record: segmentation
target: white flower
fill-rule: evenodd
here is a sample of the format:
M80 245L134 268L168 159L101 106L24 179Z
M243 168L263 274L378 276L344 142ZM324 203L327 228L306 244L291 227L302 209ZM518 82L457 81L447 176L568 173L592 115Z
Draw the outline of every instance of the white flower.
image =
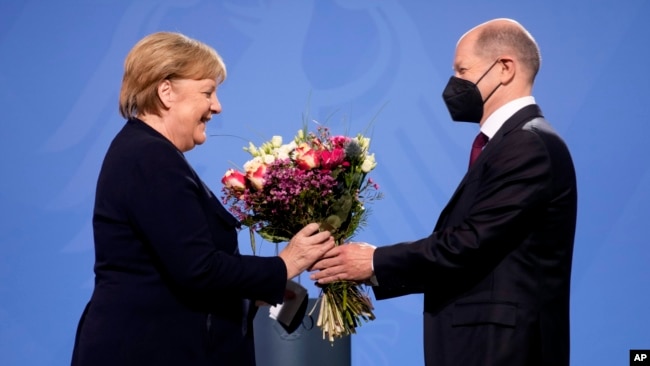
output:
M296 143L303 142L305 139L305 135L303 130L301 129L302 130L298 130L297 134L294 139L294 140Z
M253 156L258 156L259 154L258 150L252 142L249 142L249 144L248 148L244 147L244 150L248 152Z
M361 166L361 170L365 173L369 172L375 168L377 164L375 160L374 153L366 156Z
M274 162L276 158L274 154L262 154L260 157L265 165L269 165Z
M280 146L275 152L278 159L288 159L290 156L290 154L296 147L297 146L295 141L292 141L291 143Z
M359 134L357 137L357 139L359 143L359 145L364 153L368 151L370 144L370 138L364 137L363 136Z
M271 143L274 148L278 148L282 146L282 136L280 136L276 135L272 137L271 142Z

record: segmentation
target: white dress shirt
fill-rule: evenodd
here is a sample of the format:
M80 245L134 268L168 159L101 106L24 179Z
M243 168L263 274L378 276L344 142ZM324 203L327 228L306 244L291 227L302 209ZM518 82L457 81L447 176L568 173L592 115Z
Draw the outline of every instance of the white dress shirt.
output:
M502 106L492 113L483 123L480 128L480 131L487 135L490 140L492 138L505 122L508 119L518 111L528 105L535 104L535 100L533 96L526 96L511 101Z

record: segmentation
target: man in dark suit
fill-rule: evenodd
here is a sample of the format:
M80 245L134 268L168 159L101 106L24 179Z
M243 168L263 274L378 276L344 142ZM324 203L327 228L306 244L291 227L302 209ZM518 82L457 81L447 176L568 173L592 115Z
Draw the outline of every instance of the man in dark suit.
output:
M495 18L468 31L458 42L454 62L455 73L442 94L453 120L480 123L481 133L487 137L474 149L479 153L441 214L432 235L412 242L377 247L364 243L353 243L335 248L313 268L312 278L324 284L337 280L372 281L377 300L414 293L424 293L424 344L426 365L480 365L561 366L569 364L569 303L571 268L576 218L577 193L574 167L567 146L543 117L531 94L534 80L540 65L539 49L531 35L516 21Z

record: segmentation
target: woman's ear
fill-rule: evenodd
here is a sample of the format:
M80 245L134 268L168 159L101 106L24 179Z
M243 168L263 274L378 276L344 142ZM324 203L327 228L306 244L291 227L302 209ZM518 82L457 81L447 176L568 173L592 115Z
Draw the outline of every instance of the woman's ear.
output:
M172 101L172 89L171 80L165 79L159 83L157 90L159 98L166 109L169 109Z

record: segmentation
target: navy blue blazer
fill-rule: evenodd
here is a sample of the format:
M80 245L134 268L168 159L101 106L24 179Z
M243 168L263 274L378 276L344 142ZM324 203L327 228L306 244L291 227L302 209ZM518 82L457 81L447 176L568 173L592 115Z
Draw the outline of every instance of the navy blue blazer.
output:
M237 238L238 221L232 217L196 174L180 151L167 139L142 121L132 118L115 137L106 154L97 183L93 221L95 249L95 289L79 323L72 359L73 366L211 365L255 365L252 325L254 299L274 304L282 301L287 275L285 265L279 257L243 256L239 254Z
M544 119L537 105L522 108L504 123L469 170L441 214L432 234L425 238L412 242L377 248L374 255L374 269L379 285L373 289L377 298L382 299L412 293L424 293L424 342L426 365L441 365L569 366L569 301L571 268L577 209L577 192L575 172L570 154L564 142Z

